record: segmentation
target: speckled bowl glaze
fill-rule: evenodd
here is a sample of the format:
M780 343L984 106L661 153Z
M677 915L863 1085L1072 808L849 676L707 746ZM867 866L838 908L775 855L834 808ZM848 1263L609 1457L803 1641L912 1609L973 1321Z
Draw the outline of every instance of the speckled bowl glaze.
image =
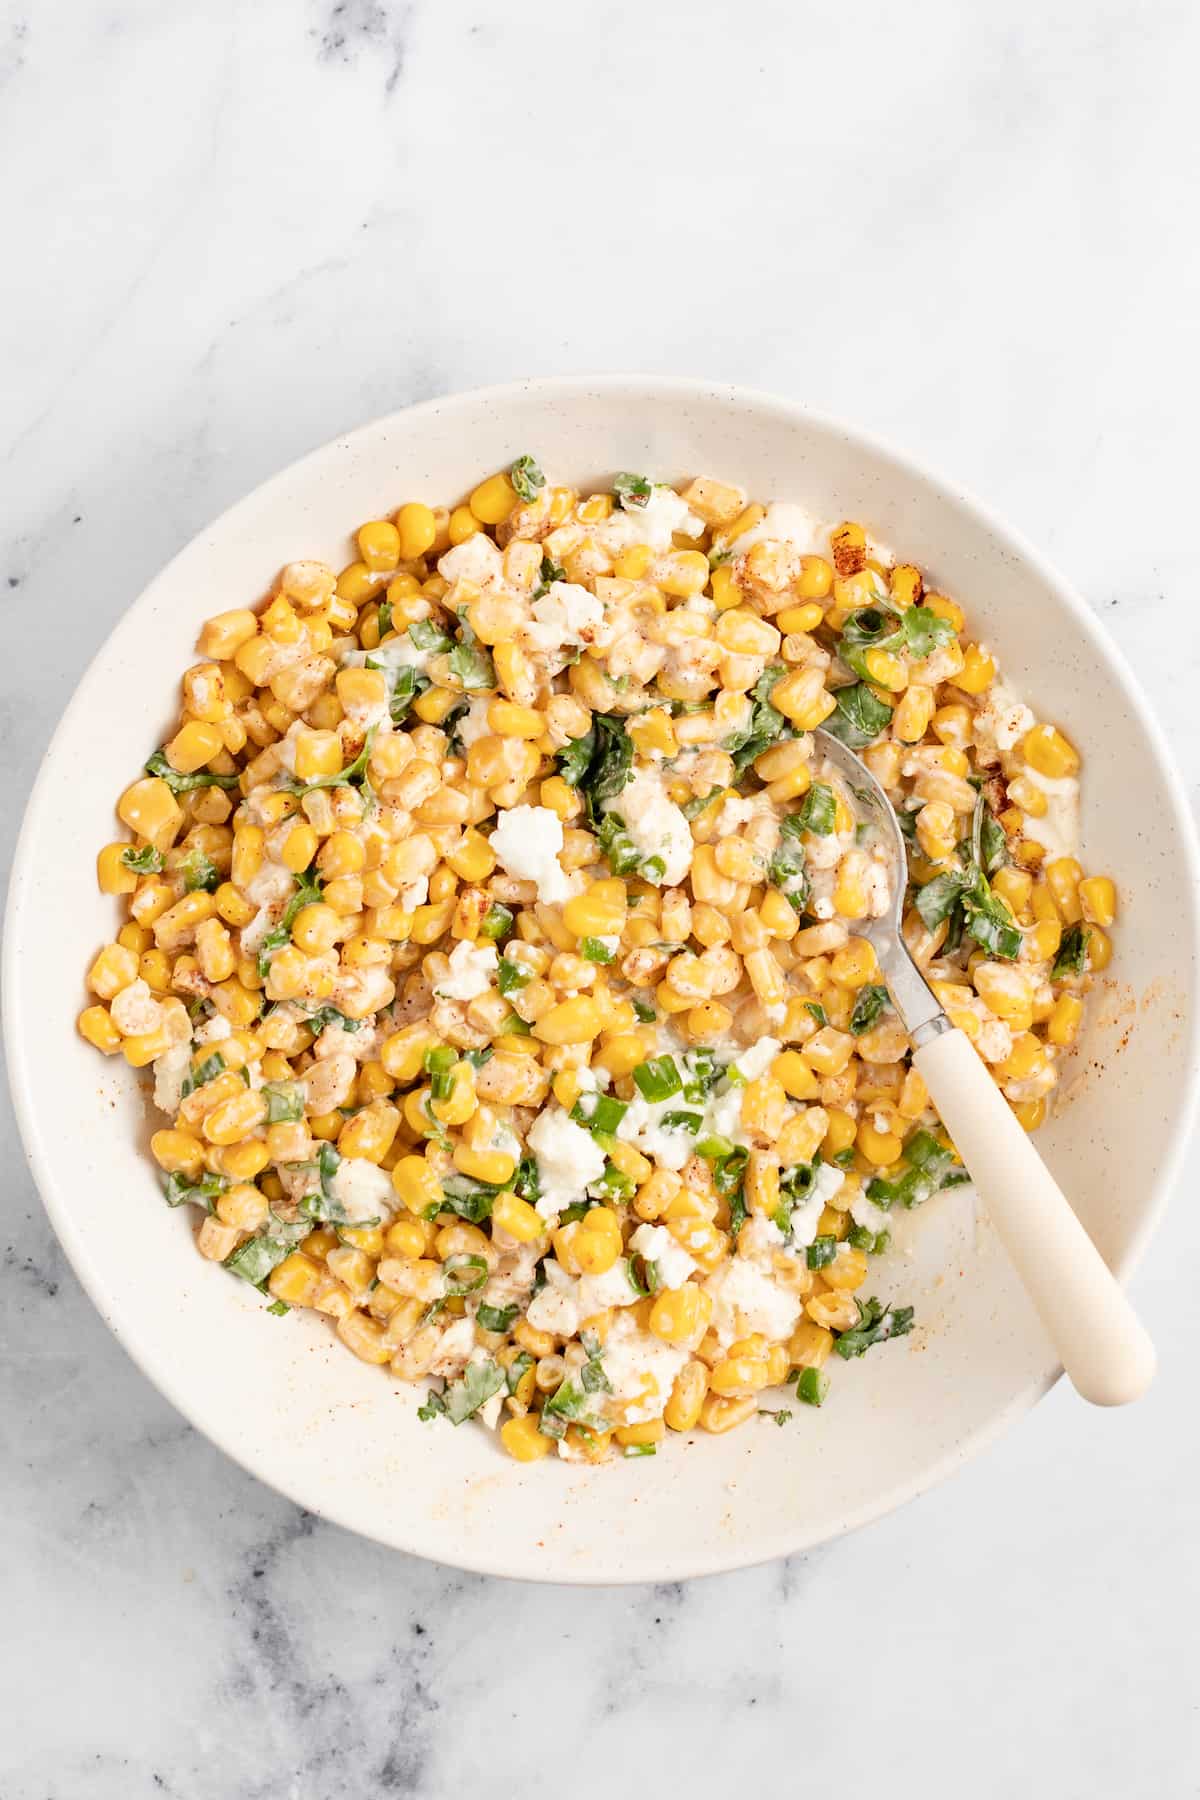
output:
M132 606L86 674L56 733L30 800L12 878L5 946L5 1026L16 1107L34 1175L66 1253L98 1308L136 1362L191 1422L249 1470L313 1511L395 1547L467 1569L574 1584L669 1580L733 1568L809 1547L884 1514L958 1468L1047 1391L1059 1372L1049 1345L990 1232L960 1189L931 1202L907 1229L904 1251L883 1260L879 1291L916 1305L915 1333L836 1370L830 1400L779 1430L763 1420L727 1437L672 1439L659 1456L592 1467L511 1462L484 1429L417 1421L420 1392L356 1361L313 1314L268 1317L260 1297L197 1257L186 1212L166 1209L145 1147L149 1123L142 1081L118 1061L102 1061L74 1032L85 967L115 924L115 903L94 891L92 855L113 833L113 802L174 718L179 679L205 616L261 597L281 565L295 556L347 561L351 530L416 495L444 502L526 450L556 478L586 487L630 467L674 483L701 471L742 484L755 496L801 500L822 518L856 517L955 596L1038 714L1061 723L1084 753L1083 838L1088 866L1115 876L1124 902L1110 977L1100 984L1056 1114L1038 1141L1107 1260L1123 1275L1132 1268L1159 1218L1184 1137L1196 1086L1197 867L1190 820L1164 742L1129 674L1084 605L1032 549L979 506L892 449L780 399L703 383L612 376L535 381L448 397L386 417L316 451L257 490L197 537Z

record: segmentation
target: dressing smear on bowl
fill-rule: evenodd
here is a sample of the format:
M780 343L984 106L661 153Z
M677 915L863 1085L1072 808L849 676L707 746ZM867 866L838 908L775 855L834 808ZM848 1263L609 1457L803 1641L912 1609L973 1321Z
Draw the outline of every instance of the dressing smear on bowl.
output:
M787 500L760 506L733 485L703 476L682 491L632 472L591 496L554 484L527 455L451 509L414 501L361 527L349 565L288 564L264 608L224 611L203 627L178 726L116 803L128 836L99 852L99 880L127 915L91 967L82 1035L151 1075L163 1124L151 1141L169 1205L189 1207L200 1253L263 1292L269 1312L316 1311L355 1355L425 1389L421 1417L487 1426L515 1459L652 1456L671 1434L729 1431L764 1413L779 1423L825 1400L831 1369L911 1330L913 1308L877 1297L904 1288L893 1239L932 1197L969 1179L930 1104L864 929L887 909L892 871L856 796L815 746L820 725L861 754L895 804L909 849L905 939L1027 1129L1040 1124L1094 972L1107 966L1115 891L1078 864L1078 752L1000 679L994 655L971 637L964 608L850 520L829 527Z

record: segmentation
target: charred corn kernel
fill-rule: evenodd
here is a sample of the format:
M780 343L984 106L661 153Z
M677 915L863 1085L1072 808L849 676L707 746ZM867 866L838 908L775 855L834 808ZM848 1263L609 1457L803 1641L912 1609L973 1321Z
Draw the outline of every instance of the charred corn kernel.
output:
M699 1417L699 1425L705 1430L714 1434L721 1434L734 1428L752 1418L758 1409L755 1394L735 1397L727 1397L710 1392L702 1402Z
M1116 888L1111 879L1106 877L1087 877L1078 882L1077 892L1083 918L1086 922L1104 927L1110 926L1115 920L1117 904Z
M501 1425L499 1434L502 1444L509 1455L519 1462L536 1462L548 1455L554 1446L554 1440L548 1435L541 1432L536 1414L527 1413L522 1416L508 1419Z
M710 1296L695 1283L689 1282L680 1288L668 1290L657 1296L650 1311L647 1327L650 1333L664 1342L681 1345L693 1342L708 1324L712 1309Z
M952 677L954 685L964 692L974 695L982 694L996 679L996 663L990 653L979 644L968 644L963 647L963 667Z
M534 1208L509 1190L505 1190L494 1200L492 1217L495 1224L522 1243L532 1243L542 1236L545 1230L544 1223Z
M438 529L436 517L431 507L418 502L410 502L401 507L395 517L400 560L413 561L426 555L434 547Z
M497 525L505 521L518 503L518 496L506 473L497 473L478 485L471 493L469 502L470 512L484 525ZM452 536L454 514L451 518Z
M77 1028L84 1039L106 1055L113 1054L122 1047L122 1036L104 1005L95 1005L84 1009L78 1016Z
M596 1000L585 997L576 997L554 1005L538 1019L532 1028L533 1036L541 1042L552 1045L572 1044L589 1042L597 1036L603 1028L603 1016Z
M815 729L835 710L836 700L825 690L823 669L817 668L806 668L787 675L776 682L771 694L771 703L803 731Z
M1071 742L1053 725L1041 724L1033 727L1022 740L1020 748L1025 762L1038 773L1050 779L1060 779L1077 774L1080 766L1080 757Z
M891 728L894 736L902 743L916 744L923 738L932 720L934 712L934 700L932 688L923 685L909 686L893 715Z
M834 954L830 964L830 978L838 986L855 989L878 980L879 968L877 957L873 946L868 939L852 937L845 946Z
M121 796L117 806L118 816L127 827L159 849L167 849L183 821L183 814L165 780L157 777L144 777L131 784Z
M1074 858L1064 857L1055 859L1044 865L1046 882L1061 917L1068 923L1076 923L1082 918L1082 909L1079 896L1079 887L1083 870Z

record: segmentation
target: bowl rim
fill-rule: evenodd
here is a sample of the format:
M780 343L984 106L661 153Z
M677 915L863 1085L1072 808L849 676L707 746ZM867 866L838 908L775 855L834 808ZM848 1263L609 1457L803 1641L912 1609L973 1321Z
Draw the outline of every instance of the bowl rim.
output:
M80 676L47 744L29 792L14 850L3 927L0 1018L7 1055L8 1080L22 1145L42 1204L74 1273L116 1339L153 1386L211 1443L271 1489L310 1512L393 1549L474 1573L565 1585L604 1586L732 1572L827 1543L897 1510L962 1468L1048 1393L1063 1374L1061 1364L1031 1380L1000 1410L920 1472L849 1511L834 1530L810 1536L801 1529L787 1551L730 1544L729 1553L695 1558L689 1566L625 1577L552 1567L521 1568L499 1556L474 1555L468 1545L448 1558L442 1535L423 1526L406 1528L404 1540L376 1535L274 1470L271 1458L230 1442L219 1417L199 1416L178 1390L172 1370L143 1343L135 1320L115 1314L44 1152L39 1116L16 1014L16 975L19 929L29 879L29 849L38 815L51 791L56 749L77 715L88 708L103 667L140 610L202 538L222 535L235 521L306 470L394 425L449 410L497 407L539 391L547 401L623 389L642 407L652 405L657 393L733 404L794 425L813 426L933 487L1052 589L1074 625L1108 668L1137 720L1161 772L1169 803L1168 824L1178 842L1188 875L1186 911L1193 946L1200 952L1200 844L1181 775L1162 729L1121 651L1071 584L1032 543L981 500L887 438L786 397L740 384L646 373L611 372L531 377L445 393L389 412L333 437L271 474L192 535L126 607ZM1113 1270L1123 1283L1129 1280L1161 1222L1187 1147L1200 1095L1200 1016L1187 1018L1181 1062L1184 1076L1169 1143L1150 1200Z

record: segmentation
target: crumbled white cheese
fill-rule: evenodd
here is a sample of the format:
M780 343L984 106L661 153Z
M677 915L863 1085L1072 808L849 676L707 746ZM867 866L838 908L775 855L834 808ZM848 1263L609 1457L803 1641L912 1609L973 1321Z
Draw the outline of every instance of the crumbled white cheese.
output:
M601 1361L615 1402L640 1402L624 1411L624 1416L629 1423L639 1423L660 1417L679 1373L689 1358L689 1350L666 1344L639 1329L630 1313L622 1313L614 1320L601 1354Z
M474 1320L467 1315L454 1321L442 1334L429 1363L429 1374L453 1379L461 1373L471 1356L475 1343Z
M477 945L463 939L456 945L449 958L449 973L438 981L433 990L438 997L469 1001L487 992L496 973L498 964L498 953L495 944Z
M585 1198L587 1186L603 1177L606 1157L590 1132L571 1120L561 1108L554 1107L541 1112L528 1134L528 1146L537 1159L540 1194L536 1204L538 1211L545 1219L557 1214L571 1204Z
M389 1174L367 1159L348 1157L341 1160L329 1183L330 1194L340 1204L348 1220L354 1223L376 1218L387 1219L394 1209L395 1196Z
M723 1346L750 1332L760 1332L772 1343L789 1337L799 1317L802 1303L798 1295L774 1281L759 1265L744 1256L739 1255L712 1274L704 1284L714 1303L712 1326Z
M567 898L569 890L567 880L558 860L564 842L562 822L550 809L539 806L520 805L500 812L490 840L491 848L506 871L517 878L537 882L539 900L545 903L559 902Z
M627 1306L639 1298L631 1283L628 1260L620 1256L609 1270L599 1275L584 1276L579 1282L578 1295L580 1317L583 1321L596 1313L609 1308Z
M480 738L491 734L491 727L488 721L488 713L491 703L491 698L477 696L470 701L467 711L455 721L453 729L464 747L468 748Z
M769 1036L764 1036L748 1049L740 1054L733 1066L749 1081L757 1079L767 1071L782 1048L781 1041Z
M665 1113L689 1108L679 1093L664 1101L648 1102L639 1094L634 1094L617 1128L618 1138L633 1145L666 1168L677 1171L683 1168L693 1153L694 1137L684 1126L663 1126L662 1120Z
M1021 829L1023 835L1043 845L1047 853L1046 861L1075 856L1079 846L1079 783L1077 777L1049 778L1026 766L1022 773L1047 796L1047 813L1039 818L1026 814Z
M1035 723L1034 714L1013 690L999 680L992 685L974 716L973 724L975 740L985 765L998 761L1001 753L1011 750Z
M844 1187L845 1175L835 1164L823 1163L817 1169L811 1193L803 1205L792 1210L790 1221L789 1240L791 1249L807 1248L817 1237L821 1214L825 1206Z
M556 581L551 583L546 593L532 602L531 611L534 624L526 627L525 634L536 648L548 650L592 644L604 617L604 609L600 600L586 588L576 583Z
M691 865L693 842L690 825L682 811L667 797L661 776L657 771L643 768L637 771L606 808L618 814L636 848L644 858L658 857L663 864L662 874L656 876L644 870L645 878L664 886L674 886L683 881Z
M533 1328L570 1338L577 1332L580 1316L578 1301L578 1283L554 1258L548 1258L542 1266L546 1278L544 1286L533 1296L526 1313L527 1321Z
M857 1226L875 1233L890 1229L890 1218L886 1211L868 1198L863 1191L854 1196L850 1209L851 1216Z
M633 1250L657 1267L660 1286L668 1289L681 1287L698 1266L694 1260L678 1243L666 1227L642 1223L633 1234L630 1243Z
M438 560L438 572L451 586L461 580L468 580L483 588L501 580L503 566L502 555L495 543L484 532L477 532L447 551Z
M773 502L768 505L764 518L737 537L729 547L735 555L742 555L760 541L782 541L805 553L813 553L824 535L822 528L812 514L797 504L786 502Z
M173 1117L177 1113L182 1100L182 1088L189 1069L192 1055L191 1046L188 1042L173 1045L154 1060L154 1103L157 1108Z
M163 1013L161 1004L154 996L145 980L140 976L118 993L110 1002L110 1011L113 1021L124 1036L145 1034L156 1030L162 1021Z
M232 1026L229 1020L219 1013L201 1023L193 1033L195 1044L202 1045L218 1042L232 1035Z

